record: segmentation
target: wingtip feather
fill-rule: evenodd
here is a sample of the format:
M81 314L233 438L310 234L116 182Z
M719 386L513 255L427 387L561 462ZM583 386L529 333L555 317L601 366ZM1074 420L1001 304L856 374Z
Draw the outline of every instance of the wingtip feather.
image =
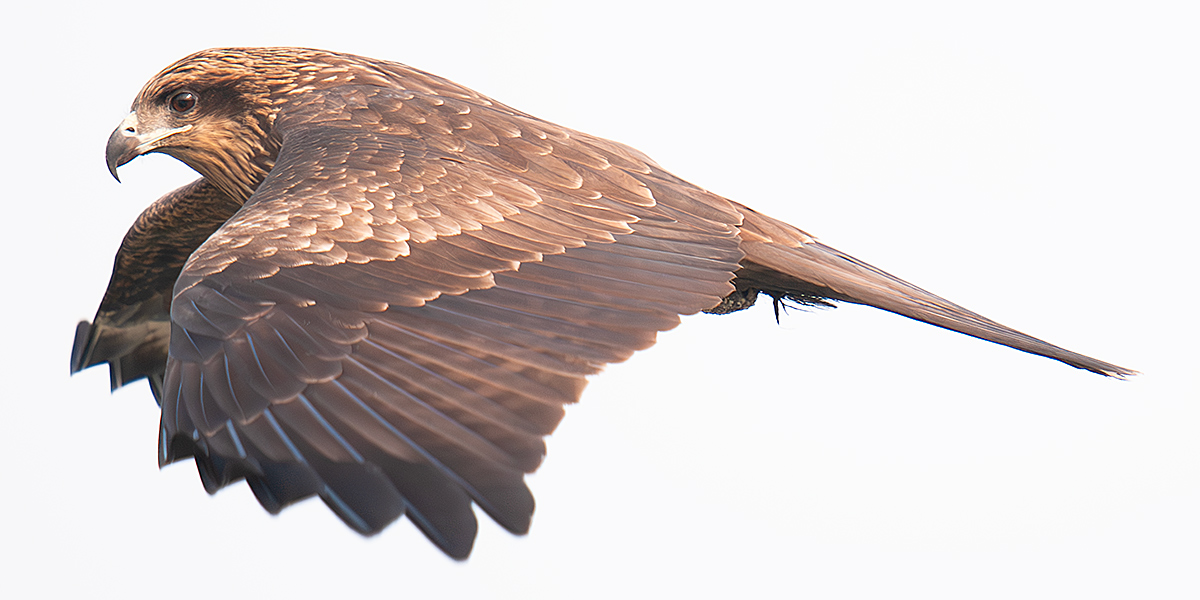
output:
M88 320L81 320L76 327L71 355L70 372L72 375L81 371L91 365L84 364L89 353L92 325Z

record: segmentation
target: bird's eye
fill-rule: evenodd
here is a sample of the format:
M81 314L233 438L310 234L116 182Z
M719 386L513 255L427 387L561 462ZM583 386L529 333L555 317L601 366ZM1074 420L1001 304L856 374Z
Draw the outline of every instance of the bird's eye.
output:
M193 109L197 102L196 96L191 92L183 91L172 96L169 102L170 108L177 113L185 113Z

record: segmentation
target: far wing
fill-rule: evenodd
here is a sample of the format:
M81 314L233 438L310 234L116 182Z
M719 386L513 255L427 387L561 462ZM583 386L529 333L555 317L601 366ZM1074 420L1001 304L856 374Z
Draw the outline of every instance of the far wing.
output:
M109 363L111 387L115 389L142 378L148 378L156 399L160 398L164 371L166 366L169 329L169 307L172 288L189 255L240 208L237 203L204 180L200 179L164 195L141 214L124 238L116 256L110 282L93 322L81 321L77 326L71 361L71 374L102 363Z

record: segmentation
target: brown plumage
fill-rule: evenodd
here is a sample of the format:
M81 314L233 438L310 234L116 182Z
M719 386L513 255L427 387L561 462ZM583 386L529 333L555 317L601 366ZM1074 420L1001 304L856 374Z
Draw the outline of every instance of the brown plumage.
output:
M108 362L114 387L147 376L162 407L160 464L193 456L209 492L243 478L272 513L308 496L319 495L348 525L365 534L376 533L404 513L447 554L467 557L476 532L473 502L514 534L527 531L534 505L522 477L537 468L545 452L543 440L582 392L586 376L653 344L657 332L673 328L684 313L740 311L762 292L774 300L815 304L842 301L869 305L1106 375L1123 377L1132 371L1056 347L981 317L823 244L793 227L678 179L632 148L542 121L436 76L395 63L309 49L212 49L187 57L154 77L135 99L132 112L110 138L106 155L111 170L146 152L170 153L204 177L165 196L144 212L122 243L109 287L93 323L79 323L71 372Z

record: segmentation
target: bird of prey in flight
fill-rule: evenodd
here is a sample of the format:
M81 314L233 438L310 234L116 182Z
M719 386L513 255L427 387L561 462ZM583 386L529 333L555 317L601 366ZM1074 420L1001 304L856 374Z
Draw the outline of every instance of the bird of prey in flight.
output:
M445 553L461 560L471 551L477 528L473 504L514 534L527 532L535 505L523 477L537 468L545 453L544 442L593 373L653 344L657 333L677 326L681 314L737 312L764 295L773 301L815 305L844 302L868 305L1108 376L1123 377L1132 371L1051 345L975 314L824 244L794 227L679 179L634 148L549 123L435 75L394 62L301 48L231 48L200 51L171 65L147 82L108 141L106 156L110 171L145 153L160 152L178 158L203 176L155 201L134 223L118 251L112 277L93 322L77 325L71 372L107 362L113 388L146 377L161 408L159 464L193 457L209 493L243 478L271 513L316 494L352 529L373 535L404 514Z

